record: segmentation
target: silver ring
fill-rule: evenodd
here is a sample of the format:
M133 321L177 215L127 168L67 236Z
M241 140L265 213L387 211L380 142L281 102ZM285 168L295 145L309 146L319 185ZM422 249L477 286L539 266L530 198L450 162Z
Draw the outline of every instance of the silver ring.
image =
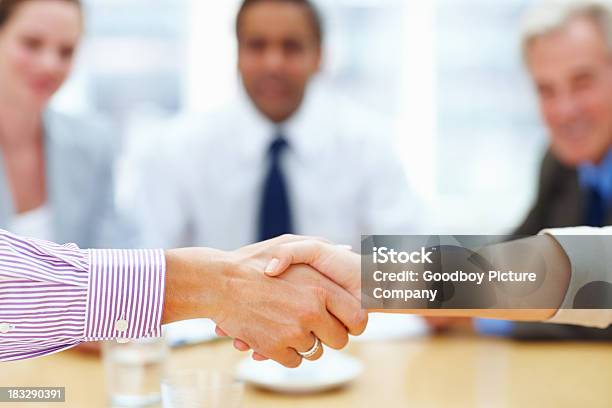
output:
M315 342L311 349L305 352L298 352L299 355L306 359L308 359L315 355L319 350L321 346L321 343L319 338L315 336L314 335L315 341Z

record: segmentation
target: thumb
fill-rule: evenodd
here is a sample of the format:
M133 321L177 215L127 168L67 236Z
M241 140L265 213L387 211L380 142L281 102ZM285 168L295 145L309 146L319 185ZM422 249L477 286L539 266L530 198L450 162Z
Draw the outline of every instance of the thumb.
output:
M304 240L304 241L287 243L277 247L273 254L274 258L268 265L265 271L266 275L273 277L281 275L288 268L292 265L299 264L305 264L310 266L318 271L325 276L353 294L360 292L360 273L361 259L359 255L349 251L350 247L343 245L335 245L323 243L319 241Z
M316 265L320 262L321 257L331 254L332 245L314 240L304 240L282 244L273 249L272 254L273 258L269 263L265 269L266 276L274 277L278 276L285 272L291 265L301 264L305 264L317 269Z

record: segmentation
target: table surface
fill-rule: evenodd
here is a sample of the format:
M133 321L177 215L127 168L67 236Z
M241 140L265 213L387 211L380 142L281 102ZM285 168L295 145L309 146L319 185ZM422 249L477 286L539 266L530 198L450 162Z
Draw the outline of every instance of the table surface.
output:
M527 343L462 336L458 337L427 337L389 342L353 342L346 351L361 359L365 366L364 374L349 387L313 396L284 396L247 387L243 406L247 408L370 407L612 407L612 345L601 343ZM103 366L98 357L83 355L75 350L28 361L0 363L0 386L66 386L66 403L53 406L84 408L106 407ZM172 350L170 361L171 368L211 368L232 369L245 355L233 350L228 340ZM19 403L16 407L41 406L46 404ZM0 408L10 405L0 403Z

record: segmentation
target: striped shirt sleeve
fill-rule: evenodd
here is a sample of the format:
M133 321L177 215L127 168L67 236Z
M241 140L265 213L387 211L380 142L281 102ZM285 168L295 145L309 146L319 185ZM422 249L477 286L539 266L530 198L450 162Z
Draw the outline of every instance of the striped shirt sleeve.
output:
M83 250L72 244L60 245L45 241L25 238L0 230L0 361L20 360L55 353L77 345L81 342L116 339L123 342L132 339L160 336L165 277L165 258L162 250Z

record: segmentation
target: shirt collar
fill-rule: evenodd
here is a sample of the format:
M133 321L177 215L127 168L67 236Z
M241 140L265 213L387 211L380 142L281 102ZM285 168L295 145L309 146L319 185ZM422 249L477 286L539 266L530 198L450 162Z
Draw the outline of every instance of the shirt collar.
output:
M299 160L309 160L316 156L322 147L320 139L325 137L326 126L319 123L322 119L320 112L322 105L316 101L322 102L316 90L309 89L299 109L285 122L278 124L271 121L256 108L244 90L239 93L239 101L235 104L239 109L236 120L243 124L239 127L241 135L237 135L242 142L237 146L245 159L253 158L258 159L264 158L271 143L277 136L283 136L287 141L293 156Z
M298 159L309 160L316 156L321 145L318 139L323 136L323 132L327 130L325 125L320 122L323 118L318 114L314 99L313 93L308 93L305 97L299 110L290 118L284 123L280 127L281 134L286 137L291 148Z

